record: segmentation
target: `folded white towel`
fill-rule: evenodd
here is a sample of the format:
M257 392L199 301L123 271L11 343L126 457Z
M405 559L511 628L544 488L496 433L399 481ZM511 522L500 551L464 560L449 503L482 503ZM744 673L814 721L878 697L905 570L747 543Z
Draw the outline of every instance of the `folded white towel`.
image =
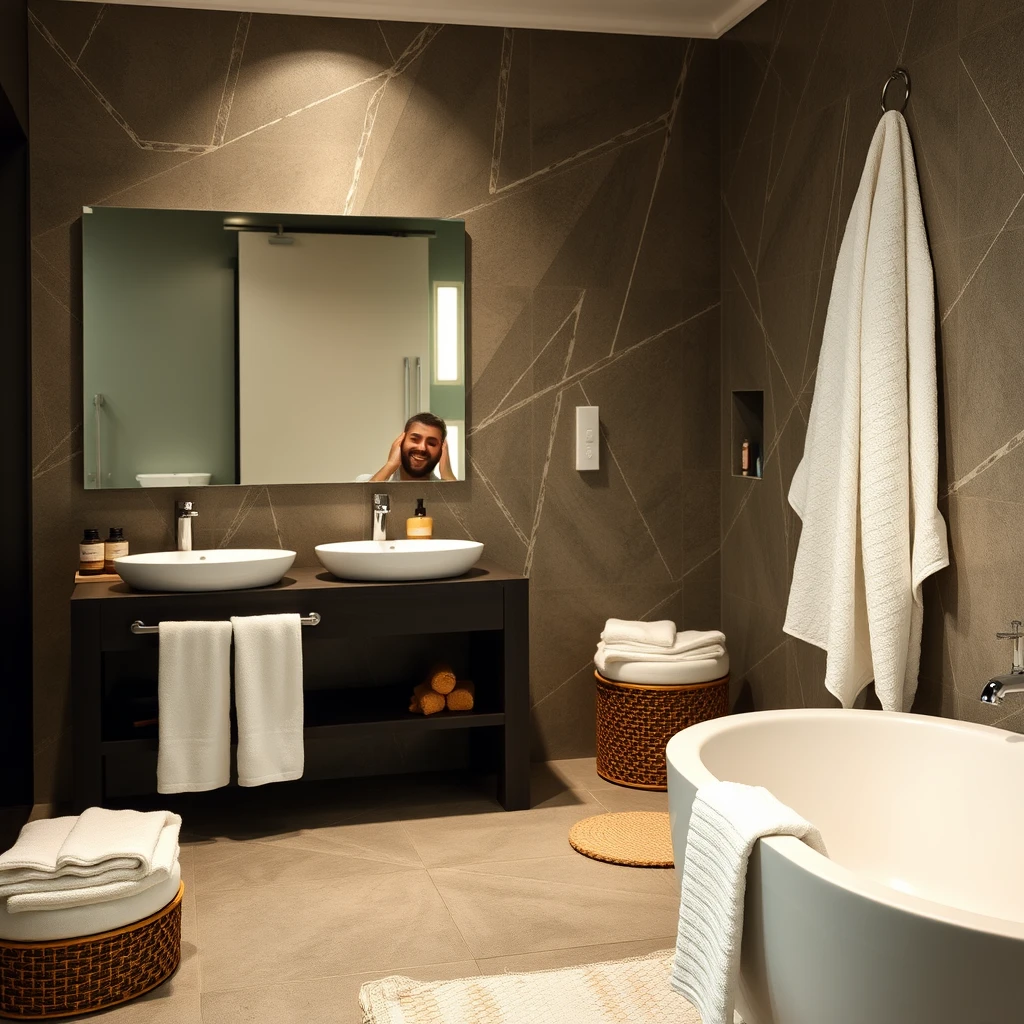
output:
M126 880L138 880L150 874L156 866L166 867L166 849L162 858L157 856L161 841L166 843L165 832L169 835L172 847L176 847L181 818L170 812L142 812L92 807L78 817L66 817L30 822L23 828L15 845L0 856L0 897L19 893L78 888Z
M167 815L173 821L161 829L144 874L123 878L124 872L99 873L90 878L72 877L56 877L41 881L24 881L19 892L9 896L6 903L7 912L12 914L40 910L61 910L72 907L90 905L133 896L167 880L178 863L179 851L178 838L181 820L177 815ZM112 813L138 813L129 811Z
M625 642L664 648L671 647L676 641L676 624L670 620L661 620L652 622L624 620L609 617L601 634L601 639L609 643Z
M687 685L718 680L729 673L729 656L725 653L715 657L674 660L615 661L609 664L603 650L598 650L594 658L595 667L603 677L610 680L648 685Z
M304 764L303 729L303 681L300 616L295 613L231 618L235 641L235 698L238 727L237 767L239 785L252 787L272 782L293 780L302 777Z
M156 787L160 793L200 792L226 786L230 779L230 666L231 624L227 622L187 622L165 621L160 624L158 685L159 705L159 743Z
M627 653L666 655L670 656L712 648L724 647L726 640L724 633L717 631L704 631L689 630L677 632L671 646L664 646L620 640L610 641L605 637L598 644L599 648L610 649Z
M621 662L648 662L679 663L695 660L717 659L724 655L725 649L721 643L713 643L674 653L656 653L648 649L644 651L625 649L617 645L613 647L600 640L597 646L597 656L601 656L606 664Z
M700 788L693 801L684 859L677 947L671 985L699 1009L703 1024L732 1024L740 958L747 862L757 838L774 835L794 835L827 857L827 852L817 829L765 789L729 782L716 781Z

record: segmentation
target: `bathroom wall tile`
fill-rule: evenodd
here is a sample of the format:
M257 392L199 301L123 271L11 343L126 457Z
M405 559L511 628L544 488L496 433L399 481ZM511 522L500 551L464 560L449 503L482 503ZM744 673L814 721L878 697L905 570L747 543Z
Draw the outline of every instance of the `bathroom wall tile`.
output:
M202 991L240 988L239 963L245 964L245 984L252 986L312 980L334 974L340 965L352 972L378 971L385 973L423 958L425 949L437 964L473 959L426 870L410 870L382 875L347 875L343 885L319 884L316 903L309 903L309 883L267 886L255 900L251 890L229 890L205 893L199 907L199 924L202 937Z
M912 62L915 68L919 68L923 59L942 47L956 43L958 35L958 0L937 0L926 7L919 7L911 0L887 0L894 37L898 45L897 52L897 61L908 65Z
M357 974L331 976L309 981L206 992L202 996L202 1007L205 1020L216 1021L220 1024L304 1024L309 1021L329 1019L336 1024L363 1024L363 1014L358 1001L360 988L364 983L380 979L383 971L378 970ZM439 981L473 976L478 973L476 961L468 960L423 966L406 965L387 972L424 981Z
M528 952L578 946L598 939L604 942L624 942L664 936L678 924L678 900L668 889L647 893L532 877L527 874L510 875L508 865L499 873L444 868L431 870L431 875L475 957L486 958L510 955L514 952ZM529 869L536 861L522 863L512 870ZM576 908L570 916L563 911L567 904Z
M61 10L62 5L56 0L34 0L28 6L34 15L44 23L53 22L55 28L51 30L58 43L68 54L71 59L77 60L102 20L98 5L89 5L70 11Z
M963 37L993 22L1024 11L1024 4L1019 0L958 0L959 35Z

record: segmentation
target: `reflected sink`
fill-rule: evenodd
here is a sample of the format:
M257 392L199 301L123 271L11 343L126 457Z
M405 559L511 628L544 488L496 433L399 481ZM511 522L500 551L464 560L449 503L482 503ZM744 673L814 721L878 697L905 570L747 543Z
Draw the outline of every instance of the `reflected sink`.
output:
M292 564L296 556L295 551L275 549L214 549L206 550L157 552L125 556L114 560L115 569L126 583L138 590L181 592L231 590L267 586L277 583Z
M315 550L320 562L334 575L344 579L374 581L405 581L454 577L467 572L480 558L483 548L481 542L458 540L448 540L408 539L410 540L358 541L318 545Z

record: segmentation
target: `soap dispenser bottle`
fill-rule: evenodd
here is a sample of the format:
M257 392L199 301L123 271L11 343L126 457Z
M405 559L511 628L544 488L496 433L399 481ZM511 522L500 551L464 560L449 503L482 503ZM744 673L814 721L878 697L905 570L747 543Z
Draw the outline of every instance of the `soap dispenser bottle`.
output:
M413 516L407 519L407 538L430 539L432 535L433 519L427 515L424 505L424 499L419 498Z

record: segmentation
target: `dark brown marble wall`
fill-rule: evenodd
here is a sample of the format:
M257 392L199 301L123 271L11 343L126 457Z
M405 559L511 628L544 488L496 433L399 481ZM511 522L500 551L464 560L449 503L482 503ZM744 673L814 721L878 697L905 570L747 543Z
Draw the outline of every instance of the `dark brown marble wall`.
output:
M1024 3L1019 0L835 0L770 0L721 41L722 99L723 476L722 525L723 621L731 642L737 689L758 708L834 705L823 685L823 653L781 632L800 527L785 498L802 451L818 353L838 248L879 113L880 88L897 63L909 69L913 90L907 110L936 273L940 402L940 508L949 526L951 566L925 585L926 619L918 710L1024 731L1024 702L991 709L977 700L988 677L1010 669L1010 649L993 635L1024 609L1019 559L1024 551L1024 402L1024 358L1019 337L1024 301L1018 278L1024 246L1024 63ZM731 476L731 390L746 388L765 390L765 468L762 482Z
M578 756L594 750L592 647L606 616L670 615L688 626L716 626L719 618L719 233L718 46L688 41L266 16L34 0L30 8L34 317L33 357L36 796L43 801L67 791L70 748L68 601L81 528L123 525L136 551L171 547L171 492L84 491L82 486L81 307L76 235L82 205L463 217L470 239L471 480L442 487L432 504L437 534L483 540L487 558L531 576L532 697L537 756ZM315 564L314 544L369 535L370 486L223 487L198 493L197 545L292 546L300 564ZM602 406L602 471L580 475L573 470L573 406ZM414 493L395 493L398 519Z

